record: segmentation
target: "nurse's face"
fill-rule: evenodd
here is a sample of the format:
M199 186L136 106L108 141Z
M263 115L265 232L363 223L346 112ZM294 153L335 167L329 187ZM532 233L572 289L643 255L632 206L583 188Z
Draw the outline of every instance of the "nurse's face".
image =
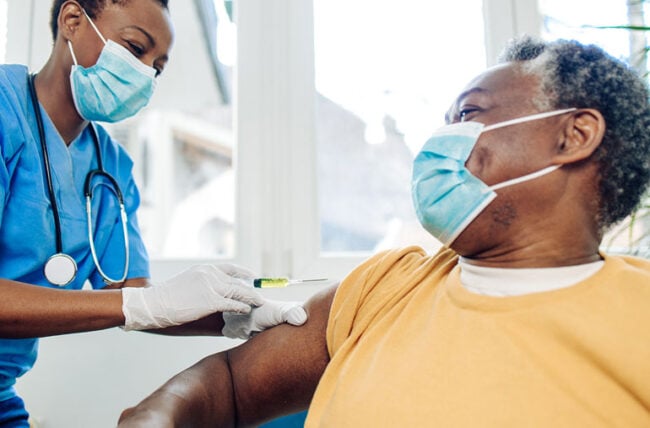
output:
M110 1L106 1L106 6L93 20L102 36L123 46L146 65L156 69L157 75L161 73L166 65L173 40L173 32L169 12L155 0L132 0L121 4L114 4ZM80 18L78 30L70 37L79 64L85 67L89 67L95 64L104 46L102 41L83 14Z

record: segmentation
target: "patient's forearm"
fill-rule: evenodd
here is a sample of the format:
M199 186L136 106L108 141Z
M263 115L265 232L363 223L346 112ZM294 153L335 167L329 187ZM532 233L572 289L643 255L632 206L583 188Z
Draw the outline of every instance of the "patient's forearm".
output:
M169 427L204 427L208 426L229 427L236 426L234 401L232 382L228 381L230 376L226 353L220 353L209 356L175 376L143 401L136 407L125 411L120 419L120 427L147 427L152 426L164 428Z

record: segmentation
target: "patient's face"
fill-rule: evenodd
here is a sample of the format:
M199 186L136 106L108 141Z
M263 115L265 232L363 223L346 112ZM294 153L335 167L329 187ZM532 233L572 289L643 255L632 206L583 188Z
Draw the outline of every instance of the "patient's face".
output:
M475 175L489 185L525 175L549 166L558 136L563 128L563 121L555 117L505 127L482 133L465 165ZM451 107L447 118L449 122L470 121L492 124L541 112L534 102L541 92L538 77L522 72L517 63L507 63L489 69L469 83ZM451 246L461 254L468 256L508 240L514 224L526 220L521 215L538 204L537 196L544 196L539 179L498 190L496 199L470 225Z

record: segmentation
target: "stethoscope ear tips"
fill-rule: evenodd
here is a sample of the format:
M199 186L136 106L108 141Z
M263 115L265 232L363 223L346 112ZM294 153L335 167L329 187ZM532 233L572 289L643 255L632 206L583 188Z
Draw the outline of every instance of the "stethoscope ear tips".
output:
M62 287L68 285L76 277L77 267L75 260L67 254L62 253L58 253L51 256L46 263L44 267L44 274L47 280L52 284Z

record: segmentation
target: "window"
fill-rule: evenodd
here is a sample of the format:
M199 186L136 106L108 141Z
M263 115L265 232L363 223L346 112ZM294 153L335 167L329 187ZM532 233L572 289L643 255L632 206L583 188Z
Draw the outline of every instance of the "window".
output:
M576 0L569 2L558 0L539 0L540 11L543 18L542 37L549 40L562 38L567 39L575 39L583 43L593 43L598 45L614 56L628 60L631 52L635 50L635 34L627 30L621 29L605 29L597 27L632 24L634 19L642 25L643 21L643 2L637 1L618 0L598 1Z
M462 7L452 2L323 1L248 0L234 3L238 47L235 112L238 174L238 258L265 273L307 277L327 276L340 279L372 252L392 244L419 243L432 250L438 245L415 221L409 196L411 159L430 131L442 123L443 113L469 79L483 70L490 59L516 31L540 28L536 16L535 0L499 1L490 0L463 2Z
M614 56L622 59L635 68L640 75L647 77L647 44L646 31L633 31L623 28L602 28L606 27L629 26L646 27L645 17L650 15L650 2L622 0L613 1L609 0L596 2L585 0L576 0L569 2L558 0L539 0L540 11L543 17L542 36L550 40L559 38L576 39L583 43L592 43L600 46ZM650 195L646 195L645 200L637 213L618 225L604 237L603 246L606 251L629 253L650 257Z
M399 2L380 0L314 0L316 114L320 232L320 249L323 253L354 252L371 253L383 248L414 244L435 250L439 245L418 223L411 204L410 179L412 159L433 129L443 124L444 113L465 84L484 69L486 64L481 0L439 3L410 0Z
M170 4L170 12L175 28L175 42L170 56L171 60L159 80L157 90L149 106L131 120L110 126L110 131L121 140L134 158L136 175L141 194L139 220L146 246L152 259L187 258L233 258L235 253L235 175L233 163L234 143L231 100L233 55L232 24L223 1L200 0Z
M0 63L4 63L6 58L7 37L8 11L8 7L7 0L0 0Z

